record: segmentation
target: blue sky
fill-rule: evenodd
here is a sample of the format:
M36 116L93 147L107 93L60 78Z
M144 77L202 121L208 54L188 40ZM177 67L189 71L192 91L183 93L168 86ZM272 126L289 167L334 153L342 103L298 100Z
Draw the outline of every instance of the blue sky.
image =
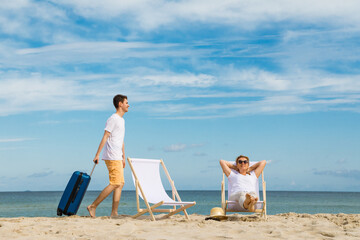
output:
M356 1L230 1L161 1L134 1L96 0L45 1L15 0L0 4L0 128L0 191L47 190L63 190L71 173L76 170L91 171L93 158L103 133L106 120L113 112L112 97L120 93L128 96L130 107L126 116L126 155L132 157L163 158L178 189L220 189L221 171L218 163L219 159L233 160L240 154L247 155L253 160L269 160L265 171L268 190L320 191L360 191L360 151L358 145L360 133L360 43L360 3ZM100 190L107 185L107 172L103 163L95 171L90 189ZM125 170L126 190L134 189L128 165Z

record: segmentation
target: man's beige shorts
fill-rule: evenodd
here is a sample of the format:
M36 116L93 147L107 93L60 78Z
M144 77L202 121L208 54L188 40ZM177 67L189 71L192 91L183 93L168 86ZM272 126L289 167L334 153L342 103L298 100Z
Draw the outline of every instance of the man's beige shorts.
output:
M121 160L104 160L108 169L109 173L109 179L110 185L121 185L125 183L124 178L123 164Z

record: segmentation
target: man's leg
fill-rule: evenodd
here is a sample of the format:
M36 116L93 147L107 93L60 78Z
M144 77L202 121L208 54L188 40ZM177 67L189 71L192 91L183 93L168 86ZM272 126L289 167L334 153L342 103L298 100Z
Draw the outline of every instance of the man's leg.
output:
M96 209L99 204L113 191L114 191L115 187L114 185L108 185L108 186L103 189L103 190L91 205L88 206L87 209L88 210L91 217L95 217Z
M110 182L114 185L113 200L112 206L111 217L114 217L118 215L118 208L121 196L122 189L124 185L124 183L123 162L121 161L110 161L110 162L106 164L109 165L111 170L111 180Z
M118 216L118 208L121 196L123 185L124 184L119 184L121 185L116 185L114 190L113 193L113 194L112 211L110 216L113 217Z

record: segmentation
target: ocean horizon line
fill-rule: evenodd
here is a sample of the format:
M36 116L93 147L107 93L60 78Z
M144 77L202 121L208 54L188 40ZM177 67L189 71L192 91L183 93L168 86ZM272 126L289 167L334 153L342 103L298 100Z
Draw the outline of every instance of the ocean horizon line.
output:
M311 192L330 193L360 193L360 191L348 191L344 190L340 191L332 190L266 190L266 192L297 192L301 193L302 192L307 193ZM0 193L15 193L20 192L18 193L31 192L63 192L63 190L19 190L17 191L0 191ZM211 189L207 190L201 189L177 189L177 191L188 192L192 192L196 191L201 192L221 192L221 190L217 190ZM103 190L90 189L92 190L87 190L87 192L100 192ZM135 190L122 190L122 192L134 192L137 190L133 189ZM167 191L173 191L170 189L164 189ZM262 192L261 188L259 192Z

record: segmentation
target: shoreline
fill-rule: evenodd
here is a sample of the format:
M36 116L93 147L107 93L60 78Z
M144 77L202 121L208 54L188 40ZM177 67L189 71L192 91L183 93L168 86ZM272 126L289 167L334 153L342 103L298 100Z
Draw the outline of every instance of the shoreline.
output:
M267 221L257 215L228 214L228 220L223 221L205 220L206 215L190 214L190 220L186 220L183 215L176 215L162 220L163 214L156 215L157 221L151 221L149 216L142 216L134 220L130 215L120 215L117 217L98 217L94 218L78 216L64 217L32 217L0 218L0 239L34 239L34 235L38 239L156 239L233 239L241 237L248 239L360 239L360 214L302 214L289 212L275 215L268 215Z

